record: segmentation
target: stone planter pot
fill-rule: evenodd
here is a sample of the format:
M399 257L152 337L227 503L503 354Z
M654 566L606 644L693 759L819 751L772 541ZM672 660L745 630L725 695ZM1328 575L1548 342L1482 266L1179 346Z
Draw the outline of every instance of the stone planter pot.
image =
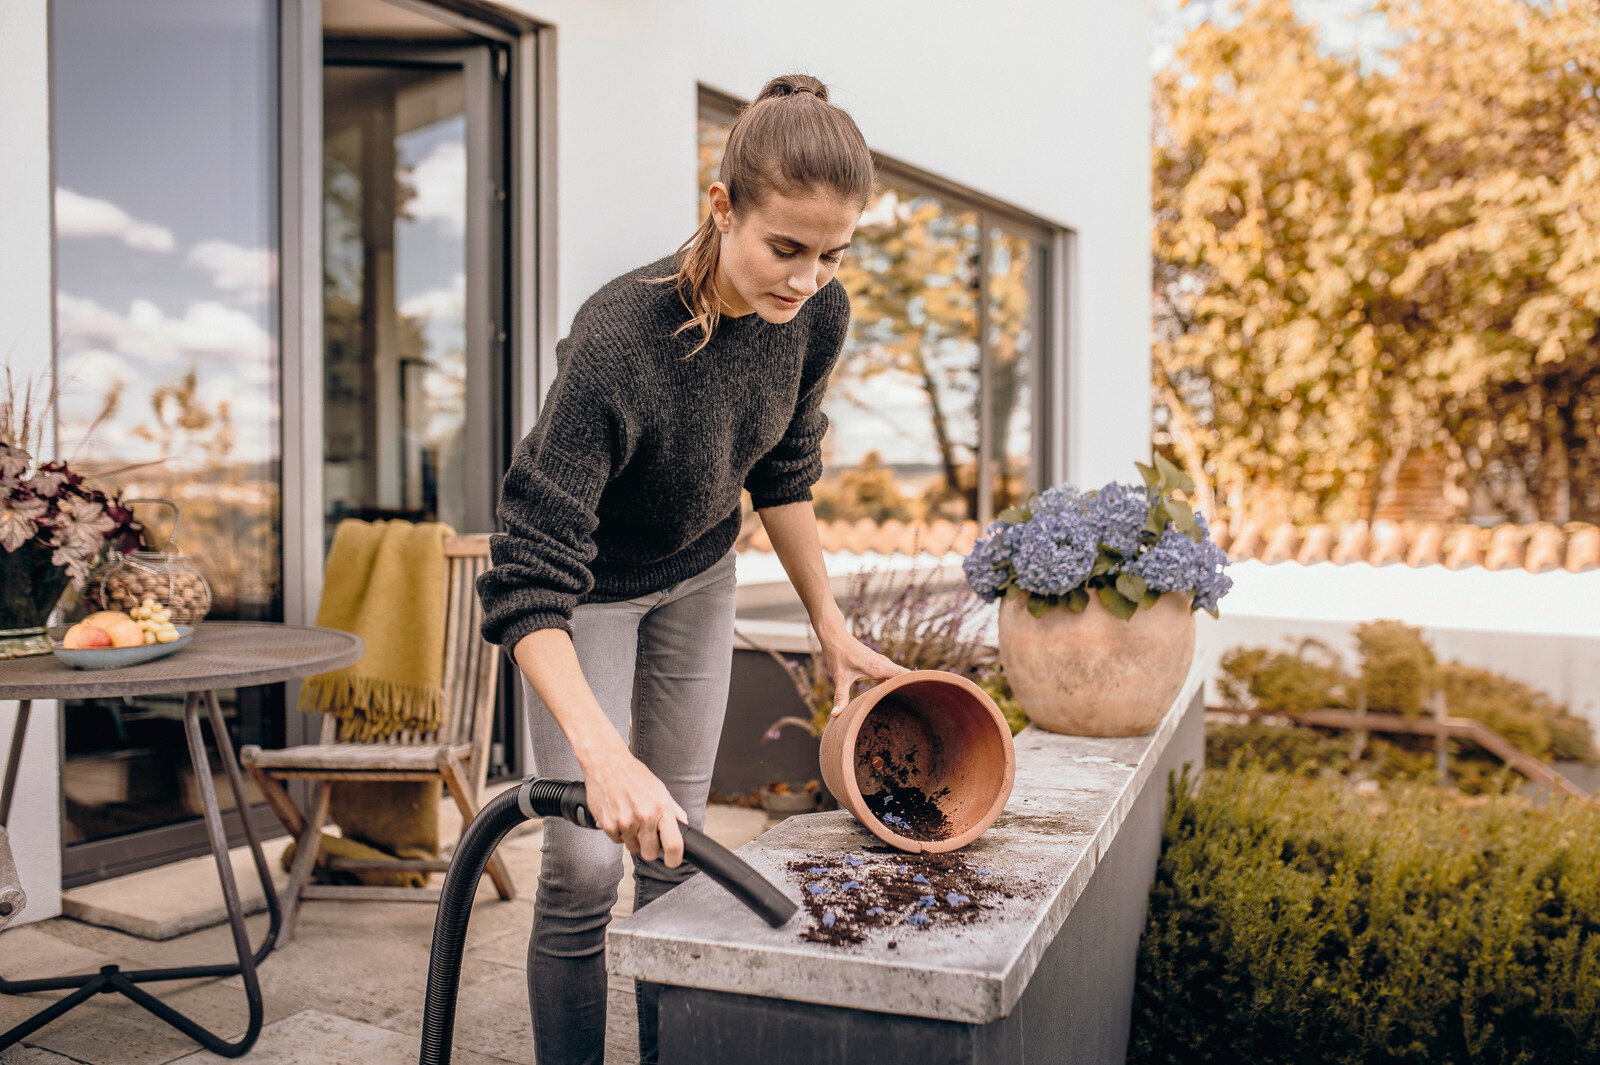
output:
M1053 732L1090 736L1131 736L1147 733L1159 723L1186 680L1194 652L1195 624L1188 595L1168 592L1151 608L1138 610L1129 621L1116 618L1094 595L1082 615L1058 606L1037 619L1027 611L1024 598L1004 600L999 613L999 651L1007 679L1016 698L1033 723Z
M824 781L834 797L877 837L907 853L953 851L975 839L998 818L1011 792L1015 774L1015 755L1009 726L991 698L971 680L946 672L922 669L886 680L856 698L828 726L821 740L820 760Z

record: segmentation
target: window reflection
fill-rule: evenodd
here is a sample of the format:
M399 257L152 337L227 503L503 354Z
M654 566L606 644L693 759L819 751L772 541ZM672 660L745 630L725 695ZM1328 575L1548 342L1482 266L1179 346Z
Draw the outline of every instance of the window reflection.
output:
M466 371L466 150L465 77L460 67L331 64L325 68L324 282L326 357L326 509L328 537L344 517L442 521L458 529L467 528L464 446Z
M1034 389L1037 376L1042 297L1042 256L1031 241L993 226L989 232L989 255L987 284L990 415L994 445L991 466L994 514L1027 498L1034 461Z
M180 548L211 583L214 619L281 619L280 415L278 370L276 4L271 0L56 0L52 5L52 82L57 282L57 412L60 452L131 496L172 498L181 510ZM200 811L183 735L181 698L64 702L63 838L69 844L63 868L68 885L144 863L164 845L145 841L116 855L77 845L194 818ZM281 687L218 693L235 742L281 743ZM172 526L163 509L140 510L162 547Z

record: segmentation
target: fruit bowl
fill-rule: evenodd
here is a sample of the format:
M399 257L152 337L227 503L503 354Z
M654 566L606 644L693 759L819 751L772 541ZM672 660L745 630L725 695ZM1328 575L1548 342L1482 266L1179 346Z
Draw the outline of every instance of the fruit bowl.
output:
M165 643L153 643L119 648L105 647L70 649L63 646L61 641L69 626L52 626L49 630L51 649L59 660L74 669L107 669L125 667L152 661L172 654L186 646L193 639L193 626L176 625L178 639Z

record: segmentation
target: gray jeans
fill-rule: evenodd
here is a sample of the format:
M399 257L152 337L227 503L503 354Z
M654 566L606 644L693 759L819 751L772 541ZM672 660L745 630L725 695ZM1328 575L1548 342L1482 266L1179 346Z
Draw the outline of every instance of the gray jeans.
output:
M735 595L735 556L731 551L706 571L661 591L623 602L579 605L572 615L572 636L580 666L603 711L641 761L664 783L696 828L703 827L706 802L728 696L732 654ZM543 1065L601 1065L604 1051L606 1019L605 932L623 871L624 847L596 830L579 828L559 818L546 818L527 974L537 1060ZM543 778L579 779L581 769L563 733L524 679L535 772ZM635 910L649 903L696 871L687 860L674 869L634 856ZM637 992L641 1063L655 1062L655 995Z

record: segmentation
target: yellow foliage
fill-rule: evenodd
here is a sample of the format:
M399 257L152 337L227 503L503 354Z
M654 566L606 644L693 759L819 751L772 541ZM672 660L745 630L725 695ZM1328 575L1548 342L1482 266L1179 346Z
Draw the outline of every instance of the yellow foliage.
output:
M1156 124L1153 157L1156 400L1170 410L1172 446L1225 490L1245 495L1269 479L1289 496L1287 518L1340 520L1362 516L1413 450L1443 447L1459 488L1484 488L1513 518L1561 521L1600 516L1600 1L1527 3L1522 0L1375 0L1392 31L1390 51L1366 67L1359 56L1327 52L1287 0L1260 0L1237 6L1230 27L1204 21L1189 33L1155 83Z

